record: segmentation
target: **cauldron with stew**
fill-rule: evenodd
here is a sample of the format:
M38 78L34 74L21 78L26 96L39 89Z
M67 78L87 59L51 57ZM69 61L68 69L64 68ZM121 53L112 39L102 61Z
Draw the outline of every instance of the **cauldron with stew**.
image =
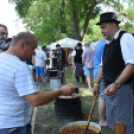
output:
M60 130L60 134L84 134L84 131L87 124L87 121L77 121L75 122L71 122L63 126ZM87 133L92 134L101 134L101 128L97 123L91 122L90 122Z

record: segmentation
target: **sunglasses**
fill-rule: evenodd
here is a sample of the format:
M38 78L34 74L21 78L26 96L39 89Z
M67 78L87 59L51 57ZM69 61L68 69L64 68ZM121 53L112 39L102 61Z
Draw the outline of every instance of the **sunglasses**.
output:
M8 33L1 32L0 35L3 35L1 36L6 35L7 37Z

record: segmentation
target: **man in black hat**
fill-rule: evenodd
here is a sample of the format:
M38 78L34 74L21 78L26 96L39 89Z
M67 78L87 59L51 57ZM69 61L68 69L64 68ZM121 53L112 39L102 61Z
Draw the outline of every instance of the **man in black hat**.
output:
M103 79L106 89L104 93L103 94L107 95L106 100L106 111L107 125L111 128L113 129L113 123L117 121L121 121L125 123L126 125L126 130L125 134L132 134L134 133L133 114L133 89L132 91L133 86L132 83L134 71L134 52L133 54L134 46L134 39L132 35L131 34L121 30L119 26L120 21L117 18L116 14L112 12L107 12L100 15L100 22L95 25L100 25L101 31L101 32L106 39L107 40L105 45L102 59L102 63L100 66L99 72L95 81L94 86L93 92L94 98L99 92L99 85L102 79Z

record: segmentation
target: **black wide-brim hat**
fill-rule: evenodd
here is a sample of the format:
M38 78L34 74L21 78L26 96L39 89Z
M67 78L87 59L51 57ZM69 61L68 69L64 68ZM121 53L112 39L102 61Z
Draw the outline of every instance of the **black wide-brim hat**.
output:
M116 22L118 24L122 21L118 20L117 15L113 12L108 12L100 14L100 22L96 23L96 25L100 25L100 23L105 22Z

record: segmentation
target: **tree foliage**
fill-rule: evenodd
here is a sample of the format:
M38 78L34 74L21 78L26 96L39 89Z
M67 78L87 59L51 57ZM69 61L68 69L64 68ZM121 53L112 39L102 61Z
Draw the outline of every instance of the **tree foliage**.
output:
M96 22L96 18L98 15L102 10L102 6L103 4L103 9L106 5L107 6L113 7L116 11L120 10L124 7L121 5L119 0L10 0L10 1L15 3L16 5L16 10L21 18L23 18L24 22L24 23L28 25L26 27L28 31L33 31L42 43L49 43L53 41L57 40L61 38L66 37L74 38L79 40L83 40L84 36L89 34L89 36L90 40L94 41L99 39L103 36L98 32L100 30L96 27L93 26Z
M124 23L121 27L122 29L126 31L131 33L134 32L134 27L133 29L134 25L134 9L133 5L134 4L130 5L128 9L123 10L124 13L125 11L126 16L122 17L121 19Z

